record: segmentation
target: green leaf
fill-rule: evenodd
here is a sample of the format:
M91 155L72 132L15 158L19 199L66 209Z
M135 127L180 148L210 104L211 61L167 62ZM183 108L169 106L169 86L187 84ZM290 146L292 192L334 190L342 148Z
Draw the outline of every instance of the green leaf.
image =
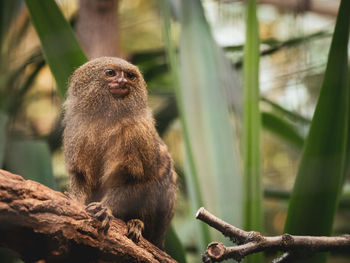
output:
M7 145L6 150L6 154L4 164L7 170L13 173L18 174L22 176L27 179L34 180L43 184L51 188L55 189L55 180L53 174L51 159L51 155L48 146L46 142L42 140L12 140L10 139Z
M290 111L275 103L268 99L264 97L261 97L261 101L265 103L271 107L276 113L280 113L283 117L287 117L289 119L294 122L297 122L303 125L309 125L311 122L312 121L299 114L295 112Z
M0 170L3 166L3 162L5 150L7 133L6 127L7 129L8 116L4 113L0 111Z
M75 69L87 61L87 59L78 43L74 34L69 24L61 12L54 0L26 0L26 3L29 10L32 22L37 32L41 42L45 58L53 74L57 84L59 94L63 97L67 88L68 79Z
M22 4L22 0L10 0L12 1L4 0L0 0L0 49L2 52L2 45L10 27L10 25L18 13L18 12L21 8Z
M345 158L347 139L348 135L349 105L348 66L348 45L350 22L350 1L342 0L340 6L328 59L325 75L320 94L303 153L289 206L285 230L291 234L308 235L330 235L332 231L332 226L335 213L344 178ZM309 259L299 262L325 262L325 254L318 254Z
M243 156L244 164L244 177L243 185L244 189L243 198L244 229L263 232L262 190L261 184L260 165L260 134L261 118L259 108L259 101L260 97L259 88L259 63L260 55L259 48L260 42L259 37L258 22L256 12L256 0L249 0L247 5L246 24L246 41L244 49L243 87L244 91L243 110L243 144L244 152ZM248 257L244 262L263 262L263 257L262 252Z
M350 178L349 175L350 177L350 133L348 132L347 142L346 153L345 166L344 175L344 181L346 178ZM350 90L350 66L348 66L348 90ZM350 132L350 112L348 118L348 129ZM350 91L349 92L350 94Z
M290 123L281 118L274 114L266 112L262 112L261 115L262 119L262 123L264 127L265 128L278 136L297 148L300 149L303 147L304 142L304 138L300 133L297 128Z
M264 197L267 198L273 199L277 199L280 201L284 201L282 200L289 201L291 194L291 192L287 190L271 188L265 188L264 191ZM348 190L344 190L339 200L339 209L350 209L350 191Z
M184 122L187 128L189 143L192 151L202 193L205 207L224 220L238 226L242 225L242 216L241 173L237 156L238 149L232 122L230 117L226 91L232 90L232 82L233 70L214 40L208 23L205 17L203 8L199 0L188 1L182 0L180 20L181 28L179 53L180 57L180 65L181 87L176 94L179 106L183 112Z
M194 216L199 207L204 206L203 199L201 192L197 170L197 168L194 159L192 147L190 143L189 128L187 124L184 103L181 96L181 89L176 52L172 42L171 35L170 10L167 0L161 0L164 26L163 27L163 32L168 61L172 75L176 96L176 100L178 107L183 134L185 147L185 172L186 184L188 189L192 212ZM196 224L198 237L196 240L197 241L197 245L200 251L204 251L207 245L210 241L209 229L207 225L201 222Z
M3 106L10 116L14 116L21 107L21 105L24 101L23 99L25 95L26 95L28 91L34 85L32 85L40 71L45 66L45 62L41 54L39 54L35 62L31 64L32 71L29 75L25 77L23 84L19 85L19 88L15 89L15 87L11 87L15 81L16 77L18 77L19 73L24 71L30 63L29 62L22 65L16 71L12 72L10 77L8 81L8 87L12 88L7 97L5 101ZM10 81L13 80L13 82Z
M172 225L170 227L167 232L165 242L165 251L173 258L177 261L182 263L186 263L187 261L186 262L185 252L183 247Z

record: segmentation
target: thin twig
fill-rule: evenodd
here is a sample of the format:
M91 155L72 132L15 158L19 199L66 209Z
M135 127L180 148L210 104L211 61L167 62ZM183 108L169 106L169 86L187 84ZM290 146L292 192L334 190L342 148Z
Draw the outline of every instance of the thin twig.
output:
M279 236L262 236L259 232L251 231L245 231L229 224L218 218L203 208L200 208L195 217L206 223L219 231L225 236L229 237L234 242L238 244L237 246L227 247L218 242L210 243L203 257L203 262L219 262L229 258L239 261L248 255L267 250L274 251L293 252L284 255L274 261L276 263L289 262L295 253L300 255L300 252L307 251L305 254L310 255L317 252L334 251L341 251L346 253L350 253L350 235L346 235L334 237L320 236L296 236L288 234L284 234Z

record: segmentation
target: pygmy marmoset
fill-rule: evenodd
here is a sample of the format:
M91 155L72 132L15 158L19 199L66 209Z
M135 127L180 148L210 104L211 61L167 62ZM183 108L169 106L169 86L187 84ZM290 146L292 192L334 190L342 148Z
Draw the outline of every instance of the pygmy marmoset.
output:
M77 69L73 74L70 80L67 98L64 104L64 149L66 166L71 176L70 195L88 205L87 210L101 220L103 227L108 229L111 214L127 222L128 230L128 236L137 242L142 232L144 237L157 246L163 249L165 232L172 218L176 192L176 174L173 167L173 163L166 146L157 133L151 111L147 104L147 93L146 84L138 68L122 59L109 57L101 57L88 62Z

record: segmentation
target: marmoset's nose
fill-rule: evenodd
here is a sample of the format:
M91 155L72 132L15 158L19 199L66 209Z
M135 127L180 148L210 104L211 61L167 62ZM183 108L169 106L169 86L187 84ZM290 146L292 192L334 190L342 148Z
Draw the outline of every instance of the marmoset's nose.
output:
M127 79L125 77L125 73L122 71L118 72L120 73L117 78L117 82L120 83L126 83L127 81Z
M119 84L124 84L128 82L127 78L126 80L125 73L122 71L117 71L116 74L116 82Z

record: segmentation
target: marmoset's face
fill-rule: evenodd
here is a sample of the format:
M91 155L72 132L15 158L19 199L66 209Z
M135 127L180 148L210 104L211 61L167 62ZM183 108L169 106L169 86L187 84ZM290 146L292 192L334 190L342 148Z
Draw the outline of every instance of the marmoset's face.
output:
M122 66L115 63L114 64L106 65L102 72L101 77L106 81L109 92L111 93L113 97L121 99L129 95L132 90L135 90L138 83L138 78L142 78L137 71L130 67L127 68L121 67Z
M70 80L70 85L66 103L66 109L70 103L74 109L88 115L92 115L97 113L101 115L105 114L109 116L114 115L124 116L127 112L129 115L147 107L147 87L142 75L137 67L122 59L113 57L100 57L86 63L77 69L73 74Z
M79 68L73 75L72 80L79 82L78 88L91 86L92 82L95 82L101 88L99 91L106 95L109 94L118 99L122 99L126 97L130 94L146 88L145 83L141 74L137 67L122 59L111 57L101 57L88 62ZM83 93L87 90L82 89L79 91ZM84 72L84 75L79 73Z

